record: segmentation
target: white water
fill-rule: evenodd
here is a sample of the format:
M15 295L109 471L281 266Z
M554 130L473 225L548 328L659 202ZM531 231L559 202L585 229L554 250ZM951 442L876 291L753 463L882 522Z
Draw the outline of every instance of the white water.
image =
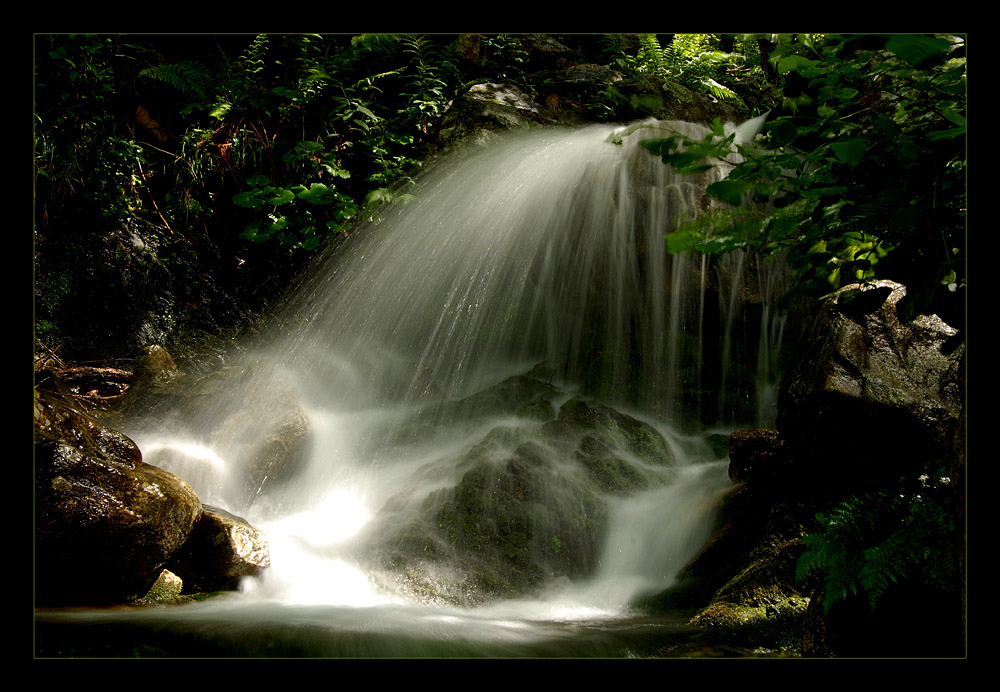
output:
M692 420L689 392L708 387L702 373L722 373L723 387L731 364L730 336L740 318L749 268L742 257L728 258L714 276L704 257L666 255L662 236L704 204L703 187L723 173L716 170L698 179L678 178L658 159L637 148L637 138L656 131L643 127L618 146L608 141L616 127L514 133L489 149L451 157L420 178L416 203L391 212L382 224L357 229L341 247L320 262L284 306L269 341L248 362L249 379L227 399L220 394L205 429L176 425L129 431L149 461L186 478L206 503L225 507L267 532L273 566L230 598L179 609L196 621L223 617L316 625L340 631L396 631L443 641L496 637L531 641L543 622L574 622L623 617L635 596L668 588L709 535L718 498L730 488L725 460L714 461L704 441L705 425ZM357 557L369 542L392 531L436 491L454 488L465 472L455 462L497 427L521 441L533 434L539 423L507 412L479 420L440 420L409 445L385 444L382 437L426 401L462 398L544 362L549 366L548 382L559 388L554 407L573 396L598 397L655 426L666 438L676 464L662 468L635 460L655 485L648 490L605 497L610 512L596 568L589 576L552 574L542 590L471 609L416 604L371 573ZM276 416L273 394L288 391L308 417L312 440L306 463L297 476L277 489L264 485L248 496L232 469ZM755 368L769 376L778 342L767 311ZM582 474L554 451L551 464L569 484ZM697 126L673 122L668 126L701 137ZM710 333L722 342L707 350Z

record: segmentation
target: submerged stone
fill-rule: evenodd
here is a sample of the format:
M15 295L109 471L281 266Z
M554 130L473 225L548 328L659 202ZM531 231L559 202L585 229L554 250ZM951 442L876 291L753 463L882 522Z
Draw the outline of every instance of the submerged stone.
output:
M541 422L532 413L532 405L543 403L554 411L553 401L565 397L555 386L519 375L462 400L435 406L433 416L421 411L408 425L407 439L419 438L420 422L431 427L436 420L455 430L474 421L507 420L488 429L460 455L420 475L420 481L391 498L370 530L377 548L368 553L382 583L422 600L467 605L531 594L558 578L578 579L593 573L600 559L610 511L609 498L629 495L665 483L671 458L665 440L654 428L610 407L574 398L562 404L557 415ZM428 481L438 486L430 493L425 490Z

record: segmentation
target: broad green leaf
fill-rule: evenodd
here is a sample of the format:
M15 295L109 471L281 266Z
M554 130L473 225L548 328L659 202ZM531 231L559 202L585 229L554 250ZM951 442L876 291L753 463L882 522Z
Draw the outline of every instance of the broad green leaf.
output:
M261 221L254 221L247 224L244 229L244 237L253 242L263 242L271 238L271 233L270 228L264 226Z
M728 180L724 180L709 185L706 190L709 195L726 203L735 206L741 205L743 201L743 196L753 190L752 184L748 182Z
M260 197L256 195L257 190L238 193L232 197L232 201L239 206L249 208L261 208L264 203Z
M959 127L930 132L927 136L930 140L934 141L957 138L966 134L966 118L952 108L946 108L940 113L948 120Z
M781 58L777 65L778 72L782 74L787 74L793 71L797 71L801 68L807 68L816 65L817 61L806 58L802 56L794 55Z
M942 111L942 115L948 120L954 124L964 128L967 125L966 118L951 108L946 108Z
M961 127L959 128L953 128L946 130L935 131L928 133L927 138L932 141L937 141L947 139L952 139L966 135L966 127Z
M333 190L322 183L313 183L309 188L298 193L298 197L309 203L316 204L321 204L332 203L336 199L336 194Z
M862 139L852 139L842 142L838 142L831 145L832 149L840 161L853 167L858 164L864 155L868 145L866 140Z
M949 41L945 39L919 35L897 35L888 39L885 48L912 66L916 66L928 60L943 57L948 53L951 45Z
M290 189L281 189L277 194L267 199L269 203L276 206L291 202L295 199L295 195Z
M655 138L640 141L640 145L654 155L661 157L672 153L676 146L676 137L666 137L664 138Z
M279 232L289 227L290 223L286 217L280 216L271 216L272 220L269 229L273 234Z
M373 121L378 121L379 119L372 111L365 107L361 105L356 105L355 107L357 112L360 112L366 115Z
M665 236L667 252L671 254L677 254L693 248L702 238L699 231L692 229L678 229L678 230Z
M709 239L696 245L698 250L707 254L724 254L747 246L747 242L738 237L729 235L721 235Z

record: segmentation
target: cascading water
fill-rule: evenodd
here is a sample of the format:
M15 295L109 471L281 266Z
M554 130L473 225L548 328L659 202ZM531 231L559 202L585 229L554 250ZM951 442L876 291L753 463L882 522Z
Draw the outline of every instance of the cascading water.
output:
M760 287L772 285L755 263L737 255L711 265L703 256L666 255L663 235L705 206L704 187L726 171L682 178L638 145L639 138L675 132L701 138L704 127L651 121L628 130L607 126L512 133L487 149L461 152L437 163L418 180L417 201L391 211L381 223L360 228L319 262L279 312L273 331L244 366L240 379L196 415L161 416L158 427L128 430L148 460L188 479L205 502L225 507L267 531L273 566L238 595L171 610L175 630L222 622L262 622L261 629L311 631L313 639L285 644L294 655L620 655L632 644L571 644L587 640L551 623L623 617L635 597L667 588L708 536L717 497L729 488L725 461L711 452L707 434L717 422L729 427L741 415L728 399L755 397L770 381L749 388L733 371L772 372L778 343L771 324L755 327L760 342L734 348L747 304L761 305ZM237 468L289 411L297 412L309 440L296 473L279 481L266 474L249 483ZM766 295L755 319L773 320Z

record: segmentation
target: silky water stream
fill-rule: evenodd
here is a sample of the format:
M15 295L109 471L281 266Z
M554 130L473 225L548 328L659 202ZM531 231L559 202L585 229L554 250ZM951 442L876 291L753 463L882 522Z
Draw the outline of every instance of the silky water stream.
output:
M267 532L272 567L234 593L178 607L72 613L51 622L88 627L110 655L183 656L611 656L682 655L694 641L681 616L642 613L635 599L667 589L711 533L719 498L731 489L722 439L734 426L767 423L782 323L769 308L773 269L736 253L717 261L665 252L664 234L705 206L704 188L726 170L683 178L638 145L638 139L678 132L701 138L705 128L685 123L648 121L628 128L605 126L510 133L489 147L461 151L433 164L418 179L413 202L393 208L379 222L360 227L313 267L277 313L270 332L239 367L239 381L201 412L158 416L158 425L127 430L149 462L185 477L206 504L223 507ZM249 484L239 465L290 410L308 431L308 445L294 473L268 475Z

